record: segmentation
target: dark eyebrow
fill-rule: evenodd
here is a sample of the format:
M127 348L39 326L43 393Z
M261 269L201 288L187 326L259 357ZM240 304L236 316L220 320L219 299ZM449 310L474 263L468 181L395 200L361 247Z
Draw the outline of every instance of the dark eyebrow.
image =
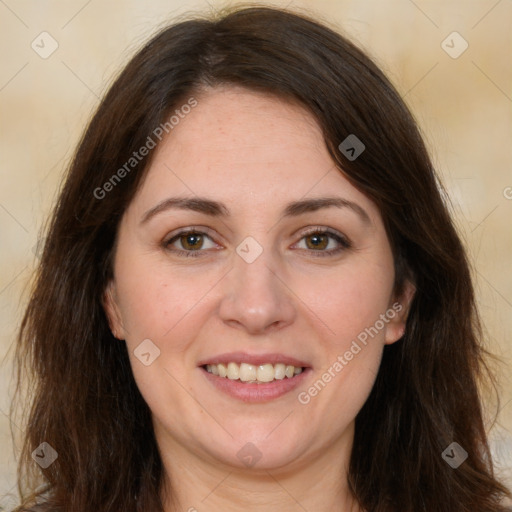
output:
M315 211L321 209L330 207L343 208L348 208L360 216L365 224L371 224L370 218L366 211L361 206L356 203L340 197L326 197L322 198L315 198L296 201L288 204L283 213L283 217L288 217L297 216L301 214Z
M171 197L162 201L145 213L141 219L141 223L145 223L157 214L170 209L176 209L189 210L215 217L230 217L230 210L222 203L216 201L201 197L188 198L184 197ZM283 211L282 217L294 217L306 213L329 207L344 208L348 208L360 216L365 224L371 224L370 218L366 211L356 203L339 197L324 197L320 198L314 198L295 201L288 204Z
M141 223L144 223L156 215L169 209L178 209L195 211L197 212L216 217L226 217L231 214L225 205L219 202L200 197L191 198L181 197L171 197L162 201L145 213L141 219Z

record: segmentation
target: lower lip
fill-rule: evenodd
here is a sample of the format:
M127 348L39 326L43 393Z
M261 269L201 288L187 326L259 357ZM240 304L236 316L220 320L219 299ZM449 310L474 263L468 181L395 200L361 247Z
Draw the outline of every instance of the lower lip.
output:
M291 378L286 377L280 380L276 380L266 383L244 383L238 380L232 380L226 377L220 377L215 375L200 367L206 377L216 388L232 397L240 400L246 402L256 403L269 401L280 397L290 392L300 385L308 375L311 370L310 368L306 368L299 374Z

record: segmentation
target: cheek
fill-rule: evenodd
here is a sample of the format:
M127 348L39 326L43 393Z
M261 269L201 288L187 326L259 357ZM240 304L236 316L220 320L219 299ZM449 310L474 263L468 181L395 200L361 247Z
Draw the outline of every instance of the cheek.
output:
M309 305L317 317L319 325L324 323L326 338L334 349L339 350L348 349L351 340L356 339L359 334L365 332L376 324L381 314L385 314L388 308L393 286L394 274L391 265L378 263L370 264L366 261L341 269L337 272L331 272L322 276L317 275L315 279L308 279L309 286L301 285L300 293L305 303ZM379 333L383 336L386 332L378 322Z
M187 381L187 377L194 360L193 341L200 327L197 315L205 315L203 298L214 282L206 276L202 277L187 275L186 271L171 271L164 266L146 264L137 266L132 258L129 267L119 264L116 273L122 315L126 333L126 341L134 377L140 391L151 410L165 414L167 410L186 407L188 395L181 386ZM150 364L146 365L136 354L141 354L140 348L149 339L157 348L156 352L151 345L141 353L150 352Z
M356 416L366 401L373 387L380 365L385 338L385 324L381 325L380 315L387 311L388 294L374 288L369 288L359 279L350 283L344 280L342 288L324 296L324 310L319 309L318 315L329 328L330 332L322 337L321 363L317 369L315 378L309 387L302 390L298 398L299 403L311 409L316 417L323 418L325 431L336 438Z
M317 280L317 293L311 293L305 300L311 302L319 319L329 328L322 340L323 344L323 355L321 367L318 372L318 377L300 398L300 402L314 408L315 414L333 420L328 428L334 435L356 416L370 393L380 366L387 322L382 320L382 314L388 321L393 317L387 315L394 282L393 262L391 254L383 250L378 258L360 258L351 265L344 267L324 280Z
M171 337L175 339L174 333L179 331L182 326L186 324L189 316L194 314L195 308L200 308L201 300L213 285L215 281L204 274L200 276L192 274L189 269L170 269L163 265L140 261L139 266L136 261L132 261L129 267L119 262L117 276L122 318L127 332L127 342L131 345L135 344L141 339L150 338L162 343ZM178 352L182 347L173 343L170 349Z
M323 276L316 275L316 279L311 279L308 286L302 287L300 292L304 302L310 305L315 314L317 332L320 328L324 334L319 340L322 345L322 357L317 379L311 388L305 390L301 404L311 400L321 415L333 418L355 416L366 400L373 386L380 365L385 339L386 327L392 316L387 314L394 281L393 262L391 254L382 250L380 258L361 258L344 267L340 267L338 272Z
M316 413L323 417L332 419L329 428L335 431L343 430L345 420L352 421L357 415L366 401L373 387L380 364L382 351L376 347L365 348L350 361L343 363L338 362L343 368L338 374L333 367L324 373L323 378L327 374L334 375L321 391L319 391L316 400L318 400ZM317 381L313 384L314 388L323 386Z

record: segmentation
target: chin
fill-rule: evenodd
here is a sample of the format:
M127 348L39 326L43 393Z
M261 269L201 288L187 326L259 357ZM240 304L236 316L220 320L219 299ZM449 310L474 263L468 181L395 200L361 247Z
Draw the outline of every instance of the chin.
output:
M272 428L258 430L253 428L250 436L247 432L234 434L234 439L230 438L226 445L222 447L218 445L213 453L209 450L214 458L225 465L256 472L276 469L288 466L296 462L302 452L300 440L290 432L283 431L271 433L278 423L274 422Z

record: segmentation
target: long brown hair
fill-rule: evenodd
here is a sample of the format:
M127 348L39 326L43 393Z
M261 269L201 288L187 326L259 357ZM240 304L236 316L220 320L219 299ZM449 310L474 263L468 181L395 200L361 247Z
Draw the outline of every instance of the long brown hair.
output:
M101 102L79 144L51 220L34 287L20 331L17 352L20 385L28 383L33 394L18 479L25 509L40 500L43 510L78 512L161 511L160 493L163 470L151 423L151 414L134 381L125 344L113 338L101 303L105 287L112 275L111 258L118 224L151 161L151 152L113 182L112 178L171 113L198 90L231 83L300 103L315 117L322 129L329 153L347 178L378 205L394 252L397 294L407 278L415 283L416 293L410 308L405 337L386 348L374 388L356 419L355 437L349 470L349 486L363 509L374 512L497 512L505 509L498 503L509 492L494 477L483 417L480 385L488 374L468 260L441 195L436 175L415 122L396 90L371 60L351 42L323 24L288 11L262 7L237 9L212 19L193 19L165 28L137 53L117 78ZM47 469L39 469L30 454L44 441L59 455ZM469 454L467 460L455 470L442 458L442 452L455 441ZM352 133L367 146L357 159L348 159L337 146Z

